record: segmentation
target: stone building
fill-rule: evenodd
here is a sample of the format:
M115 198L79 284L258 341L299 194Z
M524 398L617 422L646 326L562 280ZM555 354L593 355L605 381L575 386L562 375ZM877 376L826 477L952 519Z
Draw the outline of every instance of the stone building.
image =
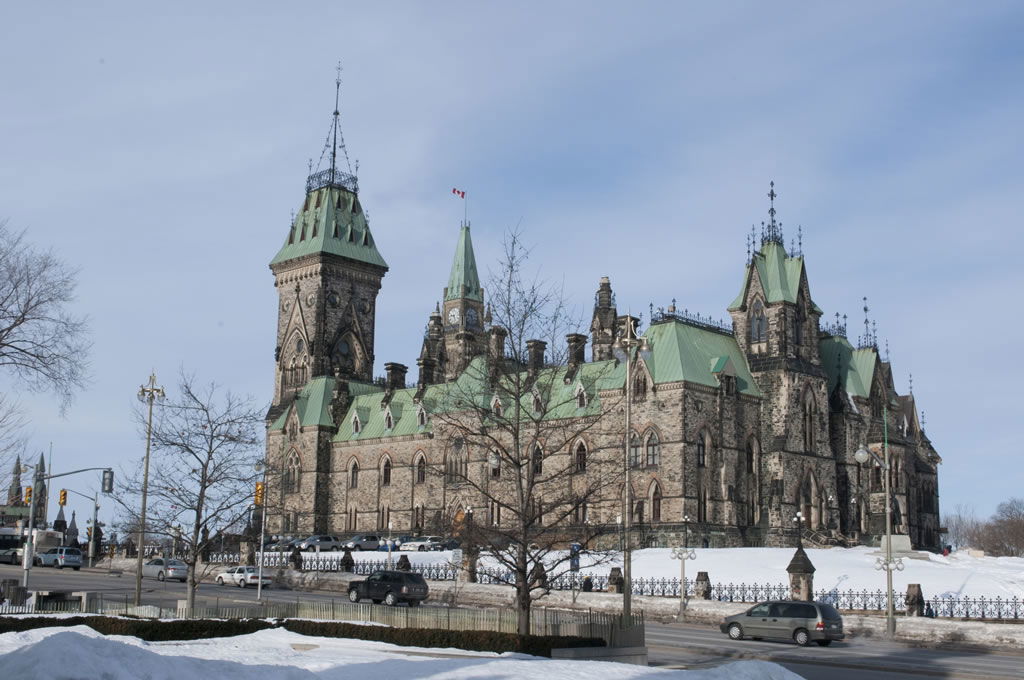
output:
M786 250L775 215L773 190L768 223L744 267L736 267L741 291L728 307L732 324L717 323L675 308L653 310L645 335L652 351L636 360L629 453L624 454L623 426L601 409L625 394L625 373L613 350L626 325L617 310L610 279L600 278L591 325L591 362L584 359L585 335L568 335L566 364L548 366L543 342L532 341L524 371L551 376L566 398L557 418L609 418L600 432L560 443L559 455L630 461L634 520L645 545L663 545L685 533L694 545L791 545L797 528L795 514L801 512L807 541L825 543L876 542L885 529L882 469L855 461L854 452L863 445L881 454L886 441L891 458L894 532L908 534L915 547L939 547L937 453L922 428L913 394L898 395L889 362L882 357L870 330L853 345L843 323L821 324L822 310L814 303L803 256ZM474 391L491 409L500 410L487 377L504 354L505 331L492 324L478 276L469 225L461 226L449 279L426 323L415 384L407 385L407 366L386 362L384 378L373 380L376 297L388 268L376 245L359 198L356 177L332 167L309 176L305 195L283 245L270 264L279 294L273 401L267 416L268 434L270 532L292 534L393 530L397 533L446 530L474 511L493 525L502 521L498 512L458 479L497 473L486 451L461 446L444 425L461 402L450 398L453 386ZM618 492L610 492L578 521L612 524L620 520Z

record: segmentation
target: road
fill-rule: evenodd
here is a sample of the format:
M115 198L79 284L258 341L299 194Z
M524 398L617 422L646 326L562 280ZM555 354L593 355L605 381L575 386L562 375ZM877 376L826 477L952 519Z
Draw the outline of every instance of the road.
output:
M1024 655L1007 652L990 653L940 648L921 648L870 638L856 638L824 648L814 646L803 649L790 643L746 640L734 643L713 627L682 624L647 623L647 635L650 665L673 668L707 668L738 659L760 659L779 663L809 680L919 680L930 677L978 680L1024 680ZM79 571L33 568L31 576L31 589L91 591L103 593L104 599L132 601L135 582L133 572L112 573L102 569L84 569ZM255 603L256 588L225 587L202 583L197 593L197 604L235 606ZM179 600L185 599L185 583L143 579L143 603L171 607ZM327 601L344 598L339 593L326 591L304 592L270 588L263 591L268 601ZM0 579L21 578L20 566L0 565Z
M646 634L650 665L655 666L686 668L698 668L719 665L725 661L739 658L767 660L779 663L809 680L921 680L925 678L958 678L1003 680L1024 678L1024 655L1003 652L991 653L939 648L916 648L904 644L869 638L854 638L825 648L814 646L803 648L792 643L748 640L733 642L716 628L682 624L661 624L648 622Z

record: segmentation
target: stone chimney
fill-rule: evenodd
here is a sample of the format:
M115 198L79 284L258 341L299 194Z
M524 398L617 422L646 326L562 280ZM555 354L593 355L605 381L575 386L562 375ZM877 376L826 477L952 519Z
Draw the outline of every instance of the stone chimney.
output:
M545 360L546 341L534 339L526 341L528 370L532 373L537 373L543 368Z
M566 334L568 353L568 363L570 367L576 367L585 362L585 349L587 340L587 336L578 333Z
M391 390L404 389L408 367L402 364L394 362L385 363L386 379L386 389Z
M499 361L504 357L505 349L505 343L507 336L507 331L503 327L497 326L492 326L489 331L488 342L488 357L492 363Z

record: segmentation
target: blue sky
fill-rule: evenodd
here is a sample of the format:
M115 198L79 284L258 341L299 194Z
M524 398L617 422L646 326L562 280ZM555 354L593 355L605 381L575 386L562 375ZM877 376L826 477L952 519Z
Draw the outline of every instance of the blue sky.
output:
M721 317L742 283L746 233L766 216L768 182L774 179L787 240L801 224L812 295L827 315L849 313L852 336L859 332L861 297L867 295L881 340L888 340L899 391L906 392L909 373L931 437L944 460L939 479L944 510L965 503L984 515L1022 488L1017 395L1024 376L1016 341L1024 327L1012 306L1024 288L1020 265L1024 135L1024 12L1019 3L608 3L249 3L172 3L145 9L136 3L6 4L0 14L0 215L81 269L77 308L91 317L95 343L91 385L63 420L48 396L21 396L32 418L32 452L53 447L55 468L131 463L144 449L130 417L138 387L152 370L171 389L181 367L267 402L272 387L276 294L267 264L285 238L290 213L302 202L307 159L319 155L331 118L335 62L343 61L343 129L378 246L391 266L378 301L377 371L389 360L415 366L423 324L445 285L463 205L449 194L453 185L467 190L480 271L495 261L503 230L518 223L535 248L532 263L549 278L560 281L586 318L600 276L610 275L620 307L639 311L677 298L680 306ZM68 485L88 493L96 483L84 477Z

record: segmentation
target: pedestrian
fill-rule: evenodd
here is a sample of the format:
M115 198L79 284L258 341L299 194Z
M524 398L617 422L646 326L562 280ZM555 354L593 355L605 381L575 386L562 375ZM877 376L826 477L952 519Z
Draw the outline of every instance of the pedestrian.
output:
M294 570L298 571L302 571L302 564L303 558L302 553L299 547L296 544L293 548L290 558Z
M584 577L582 584L582 592L593 592L593 583L592 579L589 575Z

